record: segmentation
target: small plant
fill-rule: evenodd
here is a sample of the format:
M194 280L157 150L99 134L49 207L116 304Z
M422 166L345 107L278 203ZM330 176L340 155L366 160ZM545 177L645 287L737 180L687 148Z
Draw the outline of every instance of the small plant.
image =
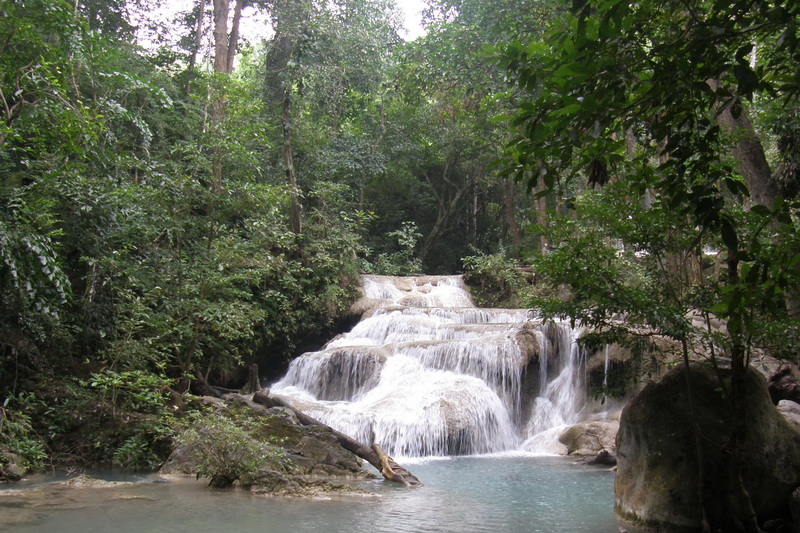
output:
M99 391L110 400L115 415L118 409L154 413L159 411L164 406L164 396L163 391L170 381L163 377L138 370L118 372L110 369L105 369L100 372L92 374L88 384Z
M525 291L530 289L529 274L522 271L515 260L507 258L504 253L486 254L480 252L475 255L466 257L462 259L465 270L464 281L470 286L473 297L478 305L490 307L518 307L523 299Z
M260 421L230 411L224 415L217 413L205 415L194 411L183 421L179 430L178 442L187 448L195 466L197 476L209 478L209 486L220 488L229 487L243 476L256 474L262 467L272 464L281 464L284 460L283 450L260 440L256 435L264 429Z
M5 455L9 453L16 455L22 462L21 466L27 470L37 470L42 468L47 455L44 444L31 425L31 418L26 411L32 409L39 401L33 393L23 393L16 397L10 396L5 399L0 409L0 477L3 477L3 467L11 458Z
M419 258L415 257L415 248L422 235L413 221L404 221L400 229L388 233L388 237L396 237L399 250L391 253L382 253L377 256L370 270L375 273L385 275L408 275L418 273L422 271L422 264Z

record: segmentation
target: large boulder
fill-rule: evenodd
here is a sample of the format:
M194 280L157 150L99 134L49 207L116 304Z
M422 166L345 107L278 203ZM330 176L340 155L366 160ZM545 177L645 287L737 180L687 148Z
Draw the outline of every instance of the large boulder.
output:
M228 476L225 481L240 479L242 484L252 487L260 486L260 492L270 492L269 487L283 487L275 494L300 495L304 492L296 488L314 486L316 490L326 486L320 479L370 479L376 477L363 468L361 459L341 446L329 427L303 425L292 411L284 407L269 408L253 403L248 399L237 395L228 395L225 400L227 405L219 407L217 413L208 416L230 417L231 421L241 421L245 419L241 411L231 412L230 408L243 409L260 423L244 425L255 429L248 437L237 435L243 446L251 439L257 442L271 442L285 452L280 456L267 458L258 468L258 472L245 471L235 472ZM160 470L164 474L197 474L201 472L209 454L197 449L205 445L191 440L176 448ZM232 446L216 446L213 454L222 465L233 464L243 450ZM231 437L225 436L226 424L209 424L203 434L204 442L218 442ZM277 476L276 472L281 473L285 477ZM222 432L214 435L213 430Z
M800 433L800 404L794 402L789 400L780 400L777 405L778 411L782 414L789 424L793 426Z
M675 368L658 383L650 383L623 409L617 441L618 468L615 487L615 509L622 521L632 525L674 531L699 531L702 517L698 485L698 464L695 438L687 393L687 380L683 368ZM788 515L790 495L800 484L800 433L780 414L771 401L765 378L751 369L745 377L745 428L744 444L746 459L741 466L742 479L760 521ZM731 493L728 483L727 456L722 446L730 437L732 411L716 373L706 365L692 365L689 374L697 420L702 438L702 452L704 459L704 494L708 519L711 524L729 524L736 507L728 505L725 497Z

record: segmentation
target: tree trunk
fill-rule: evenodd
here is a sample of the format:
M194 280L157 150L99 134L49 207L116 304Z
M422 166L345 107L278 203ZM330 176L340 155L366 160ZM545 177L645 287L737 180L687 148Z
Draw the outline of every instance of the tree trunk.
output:
M503 181L503 189L504 209L511 238L513 249L513 256L518 257L520 253L522 240L521 230L516 218L516 202L515 200L516 186L514 179L510 177L506 177Z
M745 400L746 387L745 382L748 363L741 327L742 322L741 311L732 306L728 320L728 334L731 340L731 379L729 397L731 405L732 417L729 440L725 447L728 455L727 473L729 506L732 512L730 528L747 533L759 533L756 514L741 475L741 468L747 459L745 447L747 412ZM734 288L739 282L739 259L737 250L729 247L727 251L727 260L728 274L727 285Z
M718 115L718 121L721 127L733 137L734 143L733 155L737 160L740 171L744 178L749 191L751 203L774 209L776 200L779 195L779 189L773 177L758 135L749 117L747 110L742 102L741 112L735 117L730 106L722 108ZM800 316L800 290L790 287L786 292L785 301L788 313L792 317ZM716 91L720 86L719 80L709 80L709 85ZM781 223L775 220L774 226L780 229ZM794 268L800 269L800 265Z
M200 49L203 35L204 26L203 26L205 15L205 9L207 0L199 0L198 5L198 16L195 28L195 41L193 44L192 53L190 57L188 71L193 72L194 71L198 54ZM187 92L191 85L187 85Z
M365 460L381 472L387 480L403 484L407 486L420 486L422 482L407 470L397 464L392 458L385 454L377 444L367 445L359 442L342 433L337 431L296 409L277 397L270 395L268 390L262 390L254 394L253 401L267 407L274 407L278 406L286 408L292 411L303 425L324 427L329 429L342 447Z
M736 159L749 191L752 203L773 209L778 195L778 189L772 177L772 172L767 161L762 145L750 119L746 108L742 107L741 112L735 117L730 106L722 108L718 115L718 121L723 130L732 135L734 142L733 154ZM710 84L714 90L719 89L719 82L713 80Z
M293 159L293 118L292 100L294 88L299 80L295 69L291 67L299 29L303 22L304 10L300 3L289 0L274 3L273 13L275 21L275 33L266 61L266 92L269 102L276 107L280 106L280 116L283 139L283 152L282 156L286 179L291 194L290 217L291 230L294 234L302 255L303 251L301 238L302 230L302 208L296 170Z
M293 161L293 130L291 104L291 92L287 87L284 93L282 115L281 115L283 131L283 151L286 176L290 189L291 199L290 214L292 231L298 239L302 232L302 223L301 210L299 198L299 190L295 167Z
M262 388L260 383L258 365L254 363L250 365L245 386L240 390L241 394L251 394L262 391Z

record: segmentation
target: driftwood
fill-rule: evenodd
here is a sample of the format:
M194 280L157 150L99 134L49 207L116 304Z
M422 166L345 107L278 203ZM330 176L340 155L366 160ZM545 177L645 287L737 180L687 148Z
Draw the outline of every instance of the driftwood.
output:
M292 411L303 425L312 426L318 426L328 428L340 444L344 448L365 460L377 469L387 480L403 484L407 486L418 486L422 485L418 478L406 469L397 464L392 458L385 454L377 444L368 445L361 443L342 433L337 431L294 408L278 397L269 395L269 389L262 389L253 395L254 402L267 407L284 407Z

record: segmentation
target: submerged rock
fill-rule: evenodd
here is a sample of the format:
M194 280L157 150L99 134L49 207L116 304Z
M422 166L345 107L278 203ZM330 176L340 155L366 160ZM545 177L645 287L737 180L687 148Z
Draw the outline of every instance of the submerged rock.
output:
M698 467L693 428L687 396L686 379L683 368L677 368L665 376L661 382L648 385L623 410L617 442L618 466L615 488L615 509L620 518L635 525L673 531L699 531L701 514L698 486ZM785 420L771 402L765 378L751 369L746 376L746 428L745 445L748 458L742 466L742 479L760 521L788 515L791 492L800 485L800 433ZM704 471L708 518L712 524L728 523L731 508L724 500L728 493L726 455L722 447L730 435L731 409L720 389L720 384L713 370L701 365L692 365L690 375L697 421L703 436Z
M272 496L302 498L309 498L330 497L334 495L345 496L375 496L375 494L361 488L321 479L311 479L305 476L288 474L275 471L261 471L257 475L242 479L242 486L255 494Z

